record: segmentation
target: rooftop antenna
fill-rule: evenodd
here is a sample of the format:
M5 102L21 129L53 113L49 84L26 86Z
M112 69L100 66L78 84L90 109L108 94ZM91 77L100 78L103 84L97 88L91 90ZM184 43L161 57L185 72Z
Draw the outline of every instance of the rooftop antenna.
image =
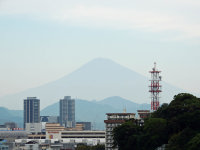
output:
M126 107L125 108L124 106L123 113L126 113L127 112Z

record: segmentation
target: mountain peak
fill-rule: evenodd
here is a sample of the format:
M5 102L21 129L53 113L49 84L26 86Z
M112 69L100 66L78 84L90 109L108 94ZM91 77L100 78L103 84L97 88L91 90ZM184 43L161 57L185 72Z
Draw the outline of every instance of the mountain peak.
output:
M83 68L85 69L87 67L92 67L93 69L96 68L100 68L98 69L105 68L109 67L110 68L115 66L116 67L120 67L118 66L123 67L121 65L117 63L110 59L104 58L99 57L101 58L96 58L90 61L84 65L80 67L80 69Z
M62 78L44 85L24 91L14 95L7 96L1 99L1 105L9 107L11 103L14 105L10 106L15 109L20 109L23 105L23 99L32 95L37 96L40 100L41 104L41 108L59 101L59 99L66 95L70 95L74 98L78 98L91 100L95 99L98 100L115 95L117 95L126 99L131 99L138 103L149 103L150 101L148 89L148 78L139 74L134 71L127 68L109 59L105 58L96 58L87 63L72 73L67 75ZM164 97L166 102L171 100L174 95L178 93L175 87L164 85L166 93ZM120 98L115 97L115 100L120 99Z
M121 65L111 59L101 57L97 57L99 58L96 58L88 62L87 64L103 64L101 65L108 64L112 64Z
M87 63L89 63L92 62L90 63L97 62L113 62L111 59L102 57L96 57L98 58L93 59Z

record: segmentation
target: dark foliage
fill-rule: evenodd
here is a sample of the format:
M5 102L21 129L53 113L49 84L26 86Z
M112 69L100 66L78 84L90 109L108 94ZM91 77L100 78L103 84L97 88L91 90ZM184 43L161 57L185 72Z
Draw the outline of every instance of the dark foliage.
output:
M129 121L118 127L113 131L114 135L115 145L119 145L119 150L155 150L156 148L164 144L168 145L166 149L173 150L192 150L200 146L200 99L190 94L184 93L176 95L169 105L164 103L156 112L152 113L151 117L145 120L144 126L140 126L136 123L132 121Z
M105 150L105 146L103 145L99 145L99 144L95 146L90 146L82 144L81 144L77 145L77 146L76 150Z

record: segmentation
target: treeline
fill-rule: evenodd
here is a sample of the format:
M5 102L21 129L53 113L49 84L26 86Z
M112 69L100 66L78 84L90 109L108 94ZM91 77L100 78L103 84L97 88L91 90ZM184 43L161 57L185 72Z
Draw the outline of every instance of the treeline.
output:
M114 138L114 145L119 147L119 150L154 150L159 147L165 146L165 150L196 150L200 149L200 99L190 94L182 93L175 96L174 97L170 104L163 104L158 110L151 114L151 116L144 121L144 125L140 126L136 120L130 120L126 122L120 126L116 127L113 132Z
M105 150L105 145L101 145L99 144L94 146L90 146L83 144L78 144L76 150Z

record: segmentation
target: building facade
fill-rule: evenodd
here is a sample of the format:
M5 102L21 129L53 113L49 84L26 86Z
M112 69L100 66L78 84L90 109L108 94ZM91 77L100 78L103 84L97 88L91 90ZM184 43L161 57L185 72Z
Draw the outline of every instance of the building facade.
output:
M41 122L54 123L59 123L59 117L57 116L40 116L40 120Z
M138 114L138 119L144 119L150 117L151 113L150 114L150 110L137 110Z
M25 131L30 134L33 133L35 133L36 134L41 132L42 130L42 124L40 123L26 123L25 126L26 126Z
M40 100L35 97L26 97L28 98L24 100L24 126L25 124L26 123L39 123L40 121Z
M92 129L91 126L91 122L76 122L76 124L82 124L83 126L83 130L91 130Z
M36 142L34 146L38 145L40 147L37 147L38 150L42 149L55 150L59 150L63 149L70 150L75 150L78 144L85 145L94 146L100 144L100 145L104 145L105 143L105 131L68 131L64 130L64 127L63 127L58 124L51 124L47 123L46 126L46 135L37 134L39 135L32 134L28 136L28 139L15 139L15 141L14 146L15 144L16 149L30 149L30 147L27 147L26 144L31 144L31 142Z
M127 120L131 119L135 119L135 113L109 113L105 114L107 115L107 120L104 120L104 122L106 126L105 146L105 150L118 150L118 148L113 148L113 134L112 132L114 128L120 125L126 121Z
M74 128L75 126L75 100L70 98L72 97L70 96L65 96L63 100L62 98L60 101L60 114L59 118L60 120L60 125L68 128Z

